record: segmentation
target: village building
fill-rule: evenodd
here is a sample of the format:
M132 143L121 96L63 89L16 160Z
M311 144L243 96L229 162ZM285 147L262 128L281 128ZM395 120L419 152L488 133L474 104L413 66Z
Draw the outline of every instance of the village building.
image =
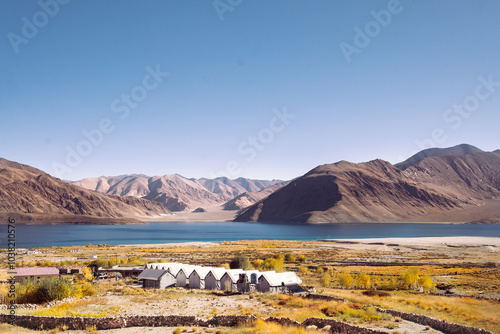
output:
M182 268L182 265L178 264L180 265L174 265L163 268L166 270L170 273L175 277L177 277L177 275Z
M190 284L189 277L193 271L196 267L197 266L188 265L185 265L181 266L176 275L175 275L177 283L176 284L177 287L184 287L189 286L190 288Z
M58 268L59 274L60 275L64 275L69 274L69 269L65 268Z
M212 268L213 267L205 267L197 266L188 277L189 281L189 287L195 289L205 289L205 278L206 276Z
M179 263L153 263L145 265L145 271L139 277L143 282L143 287L150 287L163 288L176 286L179 287L188 287L194 289L221 290L246 293L255 291L264 292L273 292L299 294L308 294L300 285L302 281L295 273L291 272L276 273L275 271L260 272L256 270L245 271L241 269L230 269L205 267Z
M239 278L239 274L244 272L243 271L242 269L230 269L232 270L227 270L221 278L220 281L221 290L230 292L237 291L237 282Z
M173 271L174 268L179 268L185 264L179 263L152 263L146 265L146 269L160 269L169 270L171 267Z
M166 270L160 269L146 269L137 277L143 284L143 288L149 288L162 289L175 286L177 281L175 277L170 273Z
M210 290L214 290L219 289L220 291L221 287L220 280L225 273L227 269L223 268L212 268L206 276L205 279L205 289Z
M301 279L293 272L276 273L270 272L272 273L266 272L261 274L258 280L258 291L263 292L270 292L287 293L288 291L287 286L297 285L302 283Z
M17 268L15 275L15 282L21 282L27 279L38 281L44 278L54 278L59 277L59 271L57 268L47 267L38 267L34 268Z
M250 271L244 271L243 273L239 273L239 275L236 287L238 292L241 292L246 293L255 291L258 281L258 279L261 273L257 270L254 270Z
M41 254L42 252L36 249L32 248L29 249L25 252L23 253L29 255L37 254Z
M123 277L136 277L142 273L144 269L143 265L137 266L129 266L117 265L110 268L99 268L96 270L98 275L101 274L112 274Z

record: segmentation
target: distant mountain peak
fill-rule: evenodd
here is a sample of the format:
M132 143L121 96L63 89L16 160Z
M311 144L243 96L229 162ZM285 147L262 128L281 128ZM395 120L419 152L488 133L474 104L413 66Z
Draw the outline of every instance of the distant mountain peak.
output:
M429 150L417 156L416 163L409 163L407 168L400 169L386 161L379 159L361 163L352 163L345 161L318 166L303 176L293 180L286 186L240 211L234 221L332 223L392 222L427 221L466 222L482 220L487 221L498 221L500 217L500 155L495 152L484 152L470 145L459 145L453 148ZM247 194L246 198L238 198L239 202L249 202ZM233 207L237 203L227 203Z
M46 173L36 168L30 166L2 158L0 158L0 168L12 168L16 169L23 170L36 174L46 174Z
M123 175L112 177L90 178L77 181L71 183L82 187L88 189L112 195L139 197L159 202L165 205L172 211L180 211L204 205L219 205L228 201L245 192L257 192L267 187L282 182L278 180L269 181L267 180L258 180L246 179L241 177L235 180L232 180L226 177L219 177L214 179L202 178L198 179L194 178L188 178L177 173L150 177L141 174L127 175Z
M90 220L95 222L97 218L119 218L137 216L157 216L170 212L164 204L131 197L110 196L93 192L63 181L35 168L0 158L0 191L3 200L0 204L0 216L11 213L29 215L32 219L46 221L51 217L68 222L84 219L72 218L79 215L88 216ZM99 178L94 178L96 184L100 182ZM39 215L45 215L45 219ZM48 218L47 215L55 215Z
M406 160L400 163L396 164L396 167L403 170L409 166L417 163L428 157L439 157L450 156L471 154L480 153L484 153L484 151L472 145L468 144L461 144L452 147L444 148L431 148L423 150L417 153Z

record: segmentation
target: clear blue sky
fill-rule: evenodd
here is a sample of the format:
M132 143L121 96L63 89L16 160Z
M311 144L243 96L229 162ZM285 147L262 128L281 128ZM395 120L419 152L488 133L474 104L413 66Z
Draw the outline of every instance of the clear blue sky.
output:
M70 180L96 176L135 173L154 175L178 173L188 177L211 177L217 175L289 179L303 174L317 165L344 160L359 162L380 158L396 163L427 146L447 147L466 142L488 151L499 148L500 102L500 1L421 1L235 0L205 1L148 1L46 0L36 1L2 0L0 4L0 143L0 156L37 167L51 174ZM83 133L100 127L101 135L95 131L92 144ZM284 110L295 117L281 121L275 114ZM79 157L67 158L73 150Z

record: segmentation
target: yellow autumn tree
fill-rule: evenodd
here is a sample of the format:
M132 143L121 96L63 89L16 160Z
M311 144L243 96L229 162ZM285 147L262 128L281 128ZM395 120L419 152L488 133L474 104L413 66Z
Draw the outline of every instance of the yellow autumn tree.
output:
M320 285L324 287L329 287L331 282L331 278L332 278L328 272L324 272L320 277Z
M252 263L252 265L255 269L259 269L262 265L264 262L264 261L260 259L256 259L258 260L254 260Z
M418 280L418 285L423 288L425 292L428 292L433 289L436 285L432 280L432 279L430 276L426 275L425 276L421 276Z
M402 283L404 288L409 289L415 289L417 288L417 284L419 277L419 269L417 268L412 268L407 271L401 275L401 277Z
M358 288L362 288L366 289L370 288L371 285L370 276L365 273L359 273L357 276L356 280L356 284Z
M354 279L353 278L349 272L343 272L338 275L338 277L339 281L342 287L347 288L349 288L351 285Z

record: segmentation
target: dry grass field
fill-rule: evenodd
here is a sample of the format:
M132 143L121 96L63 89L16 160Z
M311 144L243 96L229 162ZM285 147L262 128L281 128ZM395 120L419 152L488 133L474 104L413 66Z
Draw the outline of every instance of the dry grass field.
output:
M374 244L346 243L327 241L273 241L261 240L214 243L127 246L88 245L81 247L82 252L71 252L72 247L52 247L40 249L42 254L23 255L19 260L18 266L51 266L73 268L82 267L96 261L109 264L136 265L154 261L179 262L209 266L227 266L233 257L241 255L248 257L250 263L262 269L269 264L276 270L296 271L305 285L314 286L318 293L343 298L349 302L327 302L279 294L225 295L211 291L182 289L144 290L136 287L137 282L133 279L98 282L98 295L49 307L40 307L36 310L18 310L18 314L28 314L44 316L92 316L96 317L119 315L194 315L205 319L215 315L229 315L233 314L254 315L260 318L275 317L287 317L300 322L309 317L336 319L364 327L375 328L397 333L437 332L377 311L375 306L426 315L456 323L487 329L500 334L500 302L494 299L500 298L500 248L492 245L480 245L453 247L441 244L422 246L378 243ZM221 333L314 333L296 328L283 328L277 325L260 322L251 328L216 329ZM217 333L214 329L200 329L199 333ZM4 280L7 272L4 268L0 274L0 280ZM190 328L183 328L180 332L195 332ZM381 295L365 291L384 291ZM2 284L1 291L4 296L6 286ZM8 332L10 328L4 327L1 332Z

